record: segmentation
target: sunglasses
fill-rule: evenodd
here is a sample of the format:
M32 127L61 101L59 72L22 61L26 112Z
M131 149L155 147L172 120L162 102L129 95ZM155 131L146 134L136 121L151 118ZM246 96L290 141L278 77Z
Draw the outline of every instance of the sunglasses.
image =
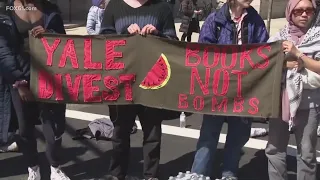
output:
M296 16L300 16L304 13L309 16L314 14L315 13L315 9L313 8L309 8L305 9L294 9L292 12L292 14Z

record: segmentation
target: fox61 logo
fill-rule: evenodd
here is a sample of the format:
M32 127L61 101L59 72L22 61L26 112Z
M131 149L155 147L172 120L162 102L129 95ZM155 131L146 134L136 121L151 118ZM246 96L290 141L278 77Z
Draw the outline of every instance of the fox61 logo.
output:
M16 6L6 6L6 10L9 11L7 10L13 11L17 11L21 10L28 11L33 11L38 9L35 7L30 7Z

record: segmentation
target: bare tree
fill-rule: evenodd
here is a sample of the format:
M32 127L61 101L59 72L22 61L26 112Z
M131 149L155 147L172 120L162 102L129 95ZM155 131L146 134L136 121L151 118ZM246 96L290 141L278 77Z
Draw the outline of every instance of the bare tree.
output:
M269 0L268 8L267 19L267 30L269 33L270 35L270 27L272 16L273 1L274 0Z
M73 22L72 21L72 0L69 0L69 7L68 5L69 11L69 15L68 13L69 17L69 23Z

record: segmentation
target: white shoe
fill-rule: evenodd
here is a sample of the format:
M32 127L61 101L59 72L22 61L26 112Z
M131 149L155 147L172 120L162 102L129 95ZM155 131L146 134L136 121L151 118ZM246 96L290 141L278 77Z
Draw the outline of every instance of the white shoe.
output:
M51 174L50 179L53 180L70 180L70 179L59 167L57 168L51 166Z
M29 173L28 180L41 180L40 170L39 166L35 166L30 168L29 166L28 171Z
M19 150L18 146L16 142L13 142L12 144L8 146L7 151L8 152L18 152Z
M251 128L251 130L250 137L254 138L255 137L259 137L264 136L268 134L268 129L264 128Z
M13 144L8 144L0 147L0 151L1 153L10 152L18 152L19 148L18 150L18 146L16 142L11 143Z

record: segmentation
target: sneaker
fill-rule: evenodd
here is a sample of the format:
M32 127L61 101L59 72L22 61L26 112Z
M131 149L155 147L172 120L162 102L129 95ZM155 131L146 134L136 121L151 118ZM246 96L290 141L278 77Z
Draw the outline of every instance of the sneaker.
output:
M13 142L12 144L8 146L7 151L8 152L18 152L19 151L18 146L16 142Z
M137 131L137 125L135 123L133 127L132 126L131 134L135 134Z
M0 147L0 152L4 153L7 152L18 152L19 151L18 146L16 142L11 143L13 144L8 144Z
M41 180L40 170L39 166L35 166L33 167L29 167L28 170L29 173L28 180Z
M70 179L59 167L57 168L51 166L51 172L50 179L53 180L70 180Z
M251 128L251 132L250 136L254 138L255 137L260 137L264 136L268 134L268 129L264 128Z
M227 177L222 177L222 179L220 180L238 180L238 178L237 177L229 176Z

